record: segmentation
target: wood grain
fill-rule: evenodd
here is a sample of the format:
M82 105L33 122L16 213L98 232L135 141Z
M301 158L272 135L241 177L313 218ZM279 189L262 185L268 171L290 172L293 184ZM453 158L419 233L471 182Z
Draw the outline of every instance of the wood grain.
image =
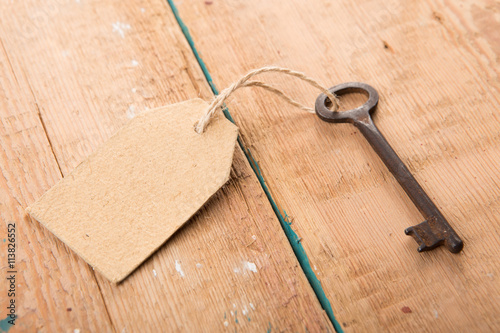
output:
M87 265L38 223L25 215L24 208L59 179L61 175L46 134L38 105L22 69L5 46L5 37L3 29L0 33L0 144L2 148L0 158L0 215L2 220L0 241L2 245L0 270L3 280L8 276L6 238L8 224L14 223L16 227L16 299L17 313L23 318L16 323L16 331L62 331L82 327L96 332L101 327L109 327L111 323L95 277L91 268ZM0 285L2 320L5 319L8 299L7 294L8 284L3 281Z
M0 25L1 55L1 103L2 122L1 143L4 150L1 160L2 174L2 217L5 222L12 220L18 221L20 271L23 276L17 325L12 331L170 332L179 331L207 332L220 331L333 331L302 271L256 178L238 147L231 180L202 210L163 247L121 284L112 284L91 269L35 221L26 220L23 210L61 177L65 175L130 118L143 110L200 96L208 100L212 96L201 72L170 10L164 1L80 1L52 0L41 3L36 1L3 2L0 8L5 15Z
M500 261L498 256L500 213L499 135L500 131L498 65L498 4L492 1L426 1L422 2L378 1L290 1L278 4L266 1L177 1L178 8L217 86L222 89L251 69L272 64L300 70L330 85L348 81L364 81L374 86L382 97L374 121L465 242L463 253L454 255L441 248L429 253L417 254L417 244L403 233L404 228L422 222L423 218L359 132L350 124L327 124L315 117L291 108L270 94L256 89L238 92L227 105L240 128L243 141L258 162L276 203L293 218L293 228L298 233L339 320L346 331L498 331L500 327ZM313 105L318 92L288 78L270 75L259 79L277 84L296 98Z

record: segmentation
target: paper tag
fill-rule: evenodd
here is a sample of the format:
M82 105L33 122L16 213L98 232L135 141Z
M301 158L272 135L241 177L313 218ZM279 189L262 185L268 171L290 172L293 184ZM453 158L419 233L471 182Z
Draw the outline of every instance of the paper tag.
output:
M222 185L228 181L237 137L237 127L223 116L215 118L203 134L196 134L193 126L209 105L199 98L181 103L152 110L137 116L38 200L27 211L92 266L113 282L121 281L143 262L200 209L203 205Z

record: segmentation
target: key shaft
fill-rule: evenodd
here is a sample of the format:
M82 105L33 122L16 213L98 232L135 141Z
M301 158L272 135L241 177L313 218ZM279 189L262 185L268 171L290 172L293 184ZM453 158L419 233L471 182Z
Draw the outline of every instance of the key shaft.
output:
M424 223L428 225L432 232L419 231L426 226L406 228L405 233L414 237L420 245L419 251L431 250L444 243L449 250L454 253L460 252L463 247L463 243L437 207L429 197L424 190L375 125L370 115L363 121L354 122L354 125L358 128L398 182L426 220Z

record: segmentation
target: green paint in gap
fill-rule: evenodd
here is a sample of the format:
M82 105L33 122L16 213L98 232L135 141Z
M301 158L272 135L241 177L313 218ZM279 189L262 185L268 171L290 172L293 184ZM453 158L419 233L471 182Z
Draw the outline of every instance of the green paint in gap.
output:
M5 333L9 331L9 330L13 325L12 326L9 322L9 320L13 320L9 317L11 316L6 316L8 317L0 321L0 331L1 333Z
M280 222L298 260L323 309L324 309L332 323L337 333L343 333L342 328L335 318L331 305L325 293L310 264L305 250L300 242L300 239L290 226L291 224L285 212L285 219L277 205L273 199L262 175L258 164L254 159L249 150L245 149L239 137L238 142L240 146L257 176L260 183L267 197L271 204L274 211ZM197 61L213 93L218 96L218 91L206 66L199 54L187 27L182 20L173 0L167 0L168 3ZM230 121L234 123L234 121L230 114L228 109L224 107L223 111L225 115ZM268 332L271 332L271 325L270 322Z
M189 32L189 30L180 17L180 15L175 5L173 0L167 0L168 3L186 39L205 77L212 91L216 95L220 94L215 85L211 76L204 62L198 52L195 46L194 41ZM235 123L227 108L224 104L223 112L227 119L234 123ZM241 142L239 141L239 142L241 146Z
M6 241L6 239L3 239L4 244Z
M217 88L215 86L207 68L199 54L196 48L193 40L186 25L184 24L176 7L173 0L167 0L168 3L186 39L205 76L207 81L211 88L214 94L218 94Z
M267 332L267 333L271 333L272 329L272 326L270 322L269 321L269 326Z
M334 326L335 330L339 333L343 333L341 326L335 318L331 305L322 287L321 283L316 276L310 264L305 250L299 240L301 240L291 227L291 222L285 212L283 216L273 199L263 177L259 166L251 154L250 150L247 150L247 156L254 171L257 175L260 183L266 194L273 208L273 209L281 223L282 227L303 270L319 301Z

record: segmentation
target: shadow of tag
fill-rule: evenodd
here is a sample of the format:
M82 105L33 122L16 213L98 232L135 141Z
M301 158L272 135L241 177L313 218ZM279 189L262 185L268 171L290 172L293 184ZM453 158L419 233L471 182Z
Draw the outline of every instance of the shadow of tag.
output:
M184 102L148 111L133 119L31 206L26 211L52 232L87 262L112 282L119 282L125 278L163 244L185 223L191 218L218 189L228 181L237 137L237 127L222 116L214 118L203 134L197 134L194 130L194 125L209 105L198 98Z

